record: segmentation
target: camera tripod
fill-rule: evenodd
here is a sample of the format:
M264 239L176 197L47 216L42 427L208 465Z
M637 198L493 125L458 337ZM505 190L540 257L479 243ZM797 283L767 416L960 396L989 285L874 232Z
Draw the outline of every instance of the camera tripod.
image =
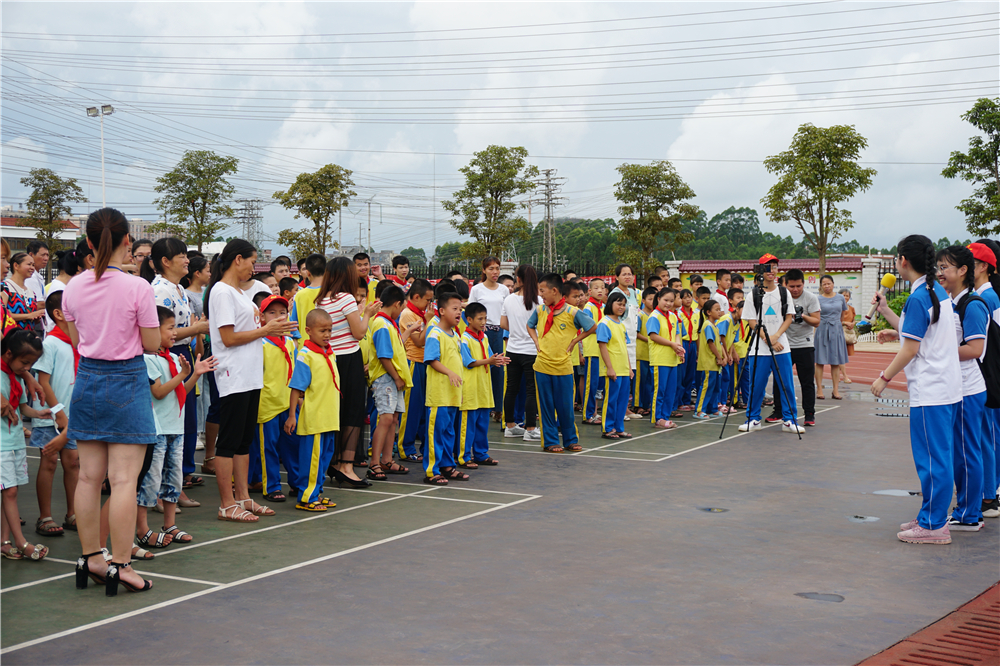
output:
M750 423L749 415L751 407L754 403L755 379L759 363L759 345L762 335L765 340L771 357L774 374L783 396L795 395L789 394L778 369L775 354L769 334L763 320L762 307L763 303L763 289L761 285L755 285L752 290L752 297L757 317L757 323L750 335L748 343L747 367L751 365L749 350L753 349L753 357L747 408L747 423ZM728 421L728 417L736 400L742 375L746 368L736 373L735 387L727 387L728 392L726 404L729 408L725 416L719 438L722 438ZM802 434L796 429L797 439L802 440ZM792 422L797 424L797 419Z

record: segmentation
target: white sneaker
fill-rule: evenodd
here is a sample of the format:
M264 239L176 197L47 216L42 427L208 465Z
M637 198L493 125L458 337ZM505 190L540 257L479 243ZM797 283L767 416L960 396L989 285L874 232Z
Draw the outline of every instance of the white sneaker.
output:
M540 433L540 429L536 427L536 428L529 430L525 430L523 436L523 441L530 442L539 442L542 438Z
M526 431L522 428L515 425L514 427L506 428L504 430L504 438L515 438L522 437Z
M964 523L955 518L950 518L947 524L950 531L966 531L977 532L983 529L984 525L984 521L981 520L976 523Z
M792 433L805 434L805 428L792 421L785 421L782 427L782 431L788 433Z
M196 450L205 450L205 433L200 433L198 436L196 446Z
M741 432L748 432L761 430L762 426L760 420L754 420L743 423L739 426L738 430Z

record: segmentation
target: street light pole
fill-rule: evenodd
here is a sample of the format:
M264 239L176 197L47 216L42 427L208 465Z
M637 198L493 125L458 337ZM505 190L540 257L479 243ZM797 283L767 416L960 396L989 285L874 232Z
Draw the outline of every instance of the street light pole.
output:
M91 117L98 116L100 121L101 141L101 158L102 180L102 208L106 208L106 192L105 169L104 134L103 129L103 116L114 114L114 107L110 105L102 105L100 108L96 107L91 107L87 108L87 114Z

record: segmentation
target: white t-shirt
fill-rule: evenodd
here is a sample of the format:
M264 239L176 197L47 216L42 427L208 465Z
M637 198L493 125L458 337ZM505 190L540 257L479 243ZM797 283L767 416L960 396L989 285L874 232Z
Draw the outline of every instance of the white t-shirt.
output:
M46 298L53 293L64 290L66 286L62 281L54 279L46 286L44 296L40 302L43 308ZM47 334L56 326L54 322L46 313L43 317L44 332Z
M240 291L222 282L218 282L211 289L209 304L210 335L213 355L219 363L215 375L220 397L263 388L263 346L260 340L229 348L224 345L218 327L232 325L235 332L253 331L259 327L259 312L250 299Z
M507 344L507 352L529 355L536 355L537 353L534 343L527 331L527 321L537 308L537 304L530 310L525 309L523 297L519 294L510 294L503 300L501 315L507 317L509 330L509 336ZM542 304L542 299L538 297L538 304Z
M25 286L34 293L36 299L41 305L42 309L44 309L45 292L45 284L41 273L36 270L30 277L25 280Z
M899 333L901 338L909 338L920 342L918 353L904 368L911 408L953 404L962 400L962 374L958 356L958 342L952 302L942 286L935 282L932 286L939 301L939 319L931 324L933 306L926 284L926 277L922 276L911 284L911 294L907 299L899 318Z
M786 306L784 314L780 314L781 304L780 287L776 286L772 292L764 291L761 308L764 313L759 317L754 306L752 290L746 301L742 318L747 321L761 319L773 344L777 342L781 344L784 348L779 352L775 350L775 354L784 353L791 353L787 335L783 333L776 341L774 336L784 322L784 315L794 315L794 299L786 291ZM748 355L770 355L770 349L764 343L766 339L762 336L762 344L756 349L752 348L748 350Z
M509 289L504 285L498 283L496 288L492 290L486 287L485 283L480 283L473 286L470 291L469 302L478 302L485 306L487 311L487 325L499 326L502 308L504 301L510 294Z
M267 296L272 294L271 288L262 282L257 280L253 280L251 285L247 290L243 290L243 294L247 296L253 303L254 296L258 293L265 293Z
M728 295L720 293L717 289L711 296L712 300L714 300L719 303L723 310L723 312L728 312L729 308L729 304Z

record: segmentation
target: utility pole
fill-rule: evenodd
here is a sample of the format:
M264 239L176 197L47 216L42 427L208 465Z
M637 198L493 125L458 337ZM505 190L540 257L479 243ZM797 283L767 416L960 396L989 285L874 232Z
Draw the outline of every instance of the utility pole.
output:
M338 249L343 249L342 236L342 206L338 211Z
M543 177L535 182L543 188L539 198L528 202L533 203L542 203L545 208L545 215L543 231L542 256L542 267L553 271L557 265L558 258L556 250L553 209L566 199L555 195L566 179L555 175L557 171L553 169L542 170Z

